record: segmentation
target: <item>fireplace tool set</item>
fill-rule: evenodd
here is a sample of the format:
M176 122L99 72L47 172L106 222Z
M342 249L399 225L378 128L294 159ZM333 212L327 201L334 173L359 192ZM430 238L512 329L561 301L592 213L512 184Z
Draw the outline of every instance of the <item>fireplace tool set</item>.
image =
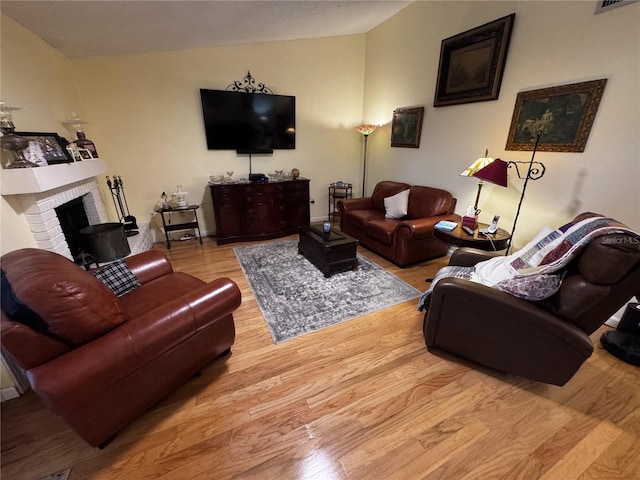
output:
M124 225L124 229L127 236L133 236L139 234L139 228L136 222L136 218L130 214L121 176L113 175L113 182L108 175L106 178L106 182L110 190L114 204L114 205L119 216L119 221Z

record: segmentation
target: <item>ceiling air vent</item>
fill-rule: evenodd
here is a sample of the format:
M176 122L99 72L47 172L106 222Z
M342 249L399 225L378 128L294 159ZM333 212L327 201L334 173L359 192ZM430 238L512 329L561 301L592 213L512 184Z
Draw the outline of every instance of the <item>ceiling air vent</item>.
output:
M639 0L598 0L595 12L595 14L603 13L611 10L615 8L623 6L637 2Z

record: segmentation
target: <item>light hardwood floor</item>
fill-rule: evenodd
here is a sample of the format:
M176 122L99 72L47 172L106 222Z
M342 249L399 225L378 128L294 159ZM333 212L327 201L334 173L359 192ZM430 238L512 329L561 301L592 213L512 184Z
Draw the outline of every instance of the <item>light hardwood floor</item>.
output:
M244 299L235 316L237 338L230 357L216 361L119 434L104 450L92 449L75 436L60 419L48 412L32 393L2 404L2 479L35 479L71 467L70 479L402 479L640 479L640 368L623 363L600 348L565 387L550 386L489 370L443 354L437 355L426 350L421 330L423 314L417 312L415 300L274 346L255 300L233 254L233 245L219 247L209 238L202 247L196 241L176 242L168 254L176 268L208 281L224 275L238 282ZM446 263L446 258L402 269L363 249L359 251L422 291L427 285L424 280ZM606 326L592 336L595 343ZM161 242L153 247L167 251Z

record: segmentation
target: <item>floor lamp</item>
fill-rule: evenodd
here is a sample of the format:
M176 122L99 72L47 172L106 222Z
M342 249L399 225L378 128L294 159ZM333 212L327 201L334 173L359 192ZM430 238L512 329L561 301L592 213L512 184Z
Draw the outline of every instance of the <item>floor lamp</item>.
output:
M508 255L511 247L512 240L515 234L516 227L521 207L524 197L527 185L529 180L536 180L542 177L545 172L545 165L539 162L534 162L534 159L542 133L541 129L537 134L530 162L509 161L507 162L497 159L485 167L475 173L474 177L492 182L505 187L507 186L507 169L513 166L515 167L518 177L525 180L523 186L519 202L510 237L505 254ZM522 176L518 165L527 165L527 172L526 176Z
M356 126L356 130L364 136L364 151L363 174L362 197L365 197L366 177L367 148L367 142L368 136L378 127L375 125L361 125L357 127Z

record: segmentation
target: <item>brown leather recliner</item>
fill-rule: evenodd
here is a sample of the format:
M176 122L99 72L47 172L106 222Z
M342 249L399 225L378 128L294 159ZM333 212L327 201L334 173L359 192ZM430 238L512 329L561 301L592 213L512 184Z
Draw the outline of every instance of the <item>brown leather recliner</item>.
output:
M229 351L236 337L232 312L240 305L241 295L236 284L228 279L218 279L208 284L187 274L173 271L171 264L162 252L150 251L126 258L126 265L141 285L120 297L91 274L58 254L38 249L21 249L2 255L1 266L15 301L33 311L27 315L15 306L7 310L3 291L3 310L11 311L14 319L2 312L1 342L3 353L23 368L34 391L52 411L61 416L80 437L93 446L104 446L124 427L215 359Z
M441 349L498 370L546 383L564 385L590 356L595 348L589 336L635 295L640 295L640 239L631 235L616 233L595 238L566 268L566 275L558 292L549 299L538 302L527 301L487 286L461 279L447 278L440 280L434 288L423 326L425 341L429 349ZM449 265L470 266L491 257L487 252L463 248L455 251L450 260Z
M405 183L389 181L382 181L376 185L371 197L339 200L338 204L341 231L359 240L361 245L403 267L413 263L446 255L450 245L434 237L434 225L442 220L461 222L460 216L454 213L456 199L448 192L444 190L425 186L410 185ZM384 198L390 197L410 188L407 217L398 219L385 218Z

